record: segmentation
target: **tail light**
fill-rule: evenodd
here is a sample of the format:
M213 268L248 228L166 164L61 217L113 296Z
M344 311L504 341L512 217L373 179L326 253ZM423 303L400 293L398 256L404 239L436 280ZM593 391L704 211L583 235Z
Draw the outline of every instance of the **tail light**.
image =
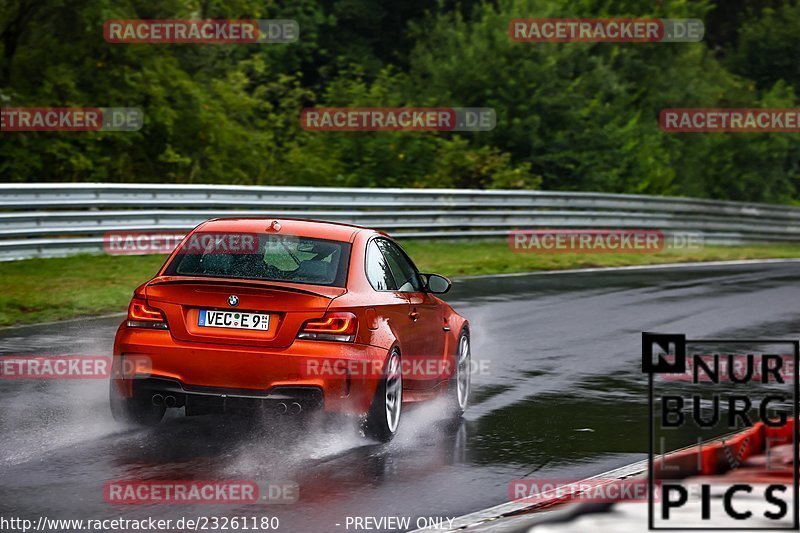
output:
M320 319L307 320L296 337L300 339L307 339L346 342L354 342L357 330L357 318L353 313L347 312L333 312L327 314Z
M127 325L131 327L160 329L169 329L165 317L161 311L148 305L145 299L135 296L131 301L128 310L128 316Z

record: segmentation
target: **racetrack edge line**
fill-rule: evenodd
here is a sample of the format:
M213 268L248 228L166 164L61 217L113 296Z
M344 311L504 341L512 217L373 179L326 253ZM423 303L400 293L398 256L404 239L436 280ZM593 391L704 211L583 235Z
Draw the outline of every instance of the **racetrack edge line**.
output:
M577 273L649 270L715 266L732 266L754 264L774 264L800 262L800 258L786 258L768 259L759 259L734 260L720 261L699 261L672 263L641 265L613 266L609 267L595 267L576 269L546 270L530 272L504 273L498 274L485 274L469 276L461 276L453 278L454 282L465 280L492 278L500 278Z

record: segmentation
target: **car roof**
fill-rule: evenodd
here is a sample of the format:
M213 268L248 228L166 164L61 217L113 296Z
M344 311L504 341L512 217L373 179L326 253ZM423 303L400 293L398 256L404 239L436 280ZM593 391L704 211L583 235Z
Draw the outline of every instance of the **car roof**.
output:
M366 231L387 236L387 234L381 231L349 224L319 220L305 219L259 217L232 217L212 219L198 226L197 231L222 232L260 233L271 233L277 235L292 235L340 241L352 242L357 233ZM280 225L280 229L276 231L270 229L276 220Z

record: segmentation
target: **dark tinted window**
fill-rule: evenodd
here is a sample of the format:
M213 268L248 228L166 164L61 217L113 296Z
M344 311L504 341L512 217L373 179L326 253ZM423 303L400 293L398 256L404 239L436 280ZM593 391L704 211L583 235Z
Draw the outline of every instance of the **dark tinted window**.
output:
M256 237L254 246L234 251L229 247L209 245L201 249L196 245L190 246L186 243L167 267L165 274L176 276L203 276L276 281L345 287L351 245L349 243L304 237L289 236L261 235ZM205 243L200 233L196 242ZM213 234L218 243L220 234ZM253 234L241 234L244 239Z
M385 257L395 282L398 291L403 292L420 292L423 288L416 269L401 249L395 244L389 241L382 239L376 239L375 242Z
M368 246L366 260L366 274L370 283L375 290L396 290L397 286L386 259L378 247L377 240L372 240Z

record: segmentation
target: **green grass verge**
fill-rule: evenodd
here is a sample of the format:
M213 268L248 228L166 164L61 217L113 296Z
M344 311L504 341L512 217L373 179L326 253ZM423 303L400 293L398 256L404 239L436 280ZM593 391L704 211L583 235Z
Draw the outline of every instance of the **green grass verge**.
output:
M34 323L125 311L134 288L151 277L163 263L165 256L93 256L84 255L66 258L38 259L0 263L0 326ZM544 254L511 252L506 241L455 242L430 242L408 241L403 245L422 271L452 276L522 272L561 269L685 262L769 258L800 258L800 245L780 245L733 247L707 247L700 251L686 252L666 251L654 254Z

